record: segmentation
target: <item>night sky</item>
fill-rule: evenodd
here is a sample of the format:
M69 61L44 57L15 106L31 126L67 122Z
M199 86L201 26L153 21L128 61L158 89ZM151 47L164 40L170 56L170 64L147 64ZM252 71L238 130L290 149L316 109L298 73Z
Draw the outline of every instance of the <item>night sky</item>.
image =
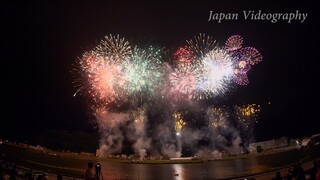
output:
M31 2L17 2L9 1L1 2L0 10L1 24L1 113L0 138L22 138L42 129L61 129L75 131L95 132L88 108L88 98L80 96L72 97L76 90L72 85L73 77L70 72L77 59L85 52L95 47L104 36L111 34L118 34L129 39L147 40L163 47L174 48L185 44L185 41L200 33L204 33L213 37L222 45L230 35L239 34L244 38L244 45L257 48L263 56L263 61L250 70L248 76L251 84L244 86L238 86L236 90L225 96L225 103L234 104L256 103L262 106L261 117L255 131L258 140L265 140L283 136L294 137L308 136L320 132L319 123L319 89L319 72L318 68L319 60L319 21L320 15L315 1L286 2L270 1L266 3L252 0L234 3L221 1L221 2L205 1L189 3L183 2L153 2L140 3L116 1L112 3L73 2L59 3L55 1ZM298 10L302 13L308 13L307 19L302 23L295 21L288 23L282 20L278 22L246 20L241 16L243 10L261 10L267 13L279 12L284 13ZM241 17L237 20L226 20L219 24L215 21L208 22L209 10L216 12L230 13L239 13Z

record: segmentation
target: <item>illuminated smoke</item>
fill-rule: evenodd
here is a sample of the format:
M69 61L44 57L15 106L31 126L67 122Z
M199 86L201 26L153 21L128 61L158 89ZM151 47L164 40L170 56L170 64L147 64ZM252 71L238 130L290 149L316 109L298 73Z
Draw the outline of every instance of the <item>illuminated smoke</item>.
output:
M218 107L212 106L217 98L224 97L233 85L245 85L249 83L248 73L254 66L262 61L262 56L257 49L250 47L244 47L244 41L241 36L235 35L228 38L224 46L219 46L213 37L204 34L200 34L192 39L186 41L184 46L176 48L171 59L163 54L163 49L156 46L145 46L133 45L123 37L111 35L105 37L96 47L82 55L72 71L75 78L73 83L77 89L74 95L85 95L89 97L101 138L97 155L101 157L123 152L123 141L128 140L132 143L132 150L139 155L141 160L155 148L162 155L170 157L180 157L185 146L193 147L194 153L200 156L206 156L212 152L210 156L220 157L219 152L226 151L231 147L238 148L245 136L242 134L250 134L257 120L260 109L259 105L237 106L232 110L222 106ZM185 107L186 111L201 113L197 119L190 119L179 111ZM197 144L203 140L207 142L206 146ZM163 117L156 117L161 112L167 115ZM194 123L202 127L193 127Z
M120 128L124 123L128 120L129 114L123 113L116 113L108 112L106 109L102 108L97 108L95 114L95 115L98 125L101 138L100 139L100 148L97 152L98 157L105 157L109 155L117 153L121 153L123 140L124 140L124 136Z

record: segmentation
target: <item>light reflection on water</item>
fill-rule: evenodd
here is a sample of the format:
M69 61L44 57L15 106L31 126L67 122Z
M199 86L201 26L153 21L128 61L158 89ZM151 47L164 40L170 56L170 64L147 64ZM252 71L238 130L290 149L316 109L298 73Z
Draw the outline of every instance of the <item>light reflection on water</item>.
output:
M214 179L229 178L237 176L244 173L256 173L257 171L256 167L259 167L259 172L264 170L268 167L259 166L259 165L256 159L252 158L253 159L245 159L247 160L240 159L224 161L212 161L203 163L183 164L126 164L116 163L100 162L102 166L102 171L104 179L137 179L141 180L158 179L171 179L175 180L196 179Z
M183 166L182 168L181 164L173 164L173 166L172 166L174 170L174 176L175 178L173 179L180 180L186 179L186 177L183 178L183 174L184 176L187 175L183 173Z

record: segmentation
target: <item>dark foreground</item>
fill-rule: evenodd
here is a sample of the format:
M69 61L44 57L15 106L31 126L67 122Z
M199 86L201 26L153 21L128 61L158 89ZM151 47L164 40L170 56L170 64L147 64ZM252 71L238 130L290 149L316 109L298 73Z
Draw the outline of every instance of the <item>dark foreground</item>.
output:
M241 178L253 176L257 179L262 179L259 177L267 177L268 171L272 177L275 171L282 169L283 173L287 172L289 167L298 162L304 163L319 157L320 147L316 146L311 148L301 149L294 149L273 153L245 156L240 158L206 161L194 163L185 163L181 162L173 163L159 163L155 162L141 163L125 163L113 162L107 159L99 159L93 156L84 156L53 153L44 153L40 151L31 150L10 144L1 144L0 151L4 159L13 162L20 166L27 167L35 170L53 173L71 177L82 178L88 162L99 163L102 165L102 176L106 179L226 179ZM309 166L308 162L305 167Z

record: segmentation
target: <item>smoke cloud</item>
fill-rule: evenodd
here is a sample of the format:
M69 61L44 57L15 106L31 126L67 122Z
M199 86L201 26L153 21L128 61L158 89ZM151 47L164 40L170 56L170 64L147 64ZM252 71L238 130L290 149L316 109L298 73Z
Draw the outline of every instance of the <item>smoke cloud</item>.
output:
M129 114L123 113L118 113L108 112L106 109L102 108L96 110L95 115L98 125L101 138L100 139L100 147L97 151L97 156L101 157L105 157L105 156L117 153L120 153L122 149L122 143L124 139L124 137L120 127L128 120Z

